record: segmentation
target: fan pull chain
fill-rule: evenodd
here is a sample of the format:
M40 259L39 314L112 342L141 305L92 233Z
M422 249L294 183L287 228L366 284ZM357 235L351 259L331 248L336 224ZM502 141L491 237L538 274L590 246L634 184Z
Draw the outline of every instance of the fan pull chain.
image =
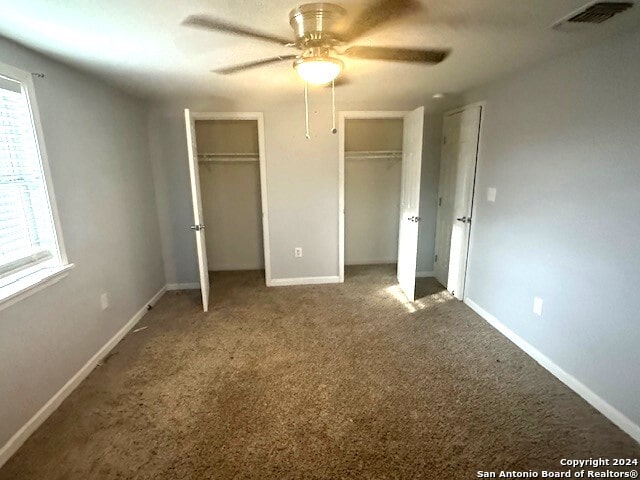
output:
M332 80L332 88L331 86L332 92L332 129L331 131L334 135L337 131L336 124L336 118L335 97L335 80Z
M305 135L306 139L310 139L309 124L309 115L308 94L308 82L304 83L305 106Z

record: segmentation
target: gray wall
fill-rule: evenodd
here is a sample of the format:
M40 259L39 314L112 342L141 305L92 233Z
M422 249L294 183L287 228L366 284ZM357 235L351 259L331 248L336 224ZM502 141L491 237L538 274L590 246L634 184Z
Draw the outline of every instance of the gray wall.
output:
M199 173L204 222L207 227L205 236L209 271L234 270L255 270L264 268L264 258L259 164L257 158L252 162L199 162ZM240 121L196 121L196 138L199 153L243 153L258 154L258 129L256 120Z
M477 179L477 201L473 227L467 296L636 423L640 424L639 326L640 239L640 64L640 32L548 62L508 79L475 90L468 95L468 101L486 100ZM531 313L534 295L545 299L542 318ZM497 187L496 204L486 202L487 187Z
M193 218L189 186L183 108L190 108L194 111L264 111L271 252L272 278L338 276L338 136L331 133L331 109L329 91L313 88L310 93L312 108L310 113L311 139L304 138L304 105L302 97L277 99L256 98L237 101L213 97L205 99L171 99L156 104L149 119L149 128L160 215L166 273L169 283L190 283L198 281L195 240L189 228ZM421 200L422 205L418 270L431 271L433 267L436 207L441 128L441 113L433 107L425 118L424 159L422 173L423 184ZM364 103L350 103L343 100L337 90L337 110L409 110L428 103L423 98L389 103L378 100ZM293 255L295 247L303 247L304 257L296 259Z
M401 151L403 138L403 119L346 119L345 128L345 151L355 151L392 150Z
M196 134L198 153L236 153L257 154L259 150L257 120L198 120L195 122L196 128Z
M374 158L350 158L347 153L361 151L402 151L403 119L345 119L345 265L370 264L385 264L397 262L402 163L400 157Z
M93 79L0 38L0 61L29 71L46 73L46 78L34 80L64 239L69 260L76 265L67 277L0 312L0 446L21 427L165 284L162 262L154 189L151 176L146 127L147 110L141 103ZM106 291L111 293L111 307L101 311L99 295Z

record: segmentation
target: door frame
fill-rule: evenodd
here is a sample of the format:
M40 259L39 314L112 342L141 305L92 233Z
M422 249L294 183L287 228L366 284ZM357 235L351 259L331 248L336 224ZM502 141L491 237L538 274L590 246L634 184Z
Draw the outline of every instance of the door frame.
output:
M402 119L411 111L342 111L338 113L339 160L338 167L338 236L339 254L338 258L339 282L344 283L345 251L345 128L346 120L351 119Z
M477 202L476 203L478 167L481 155L484 121L487 101L484 100L468 104L446 111L443 116L444 123L444 117L465 111L471 108L481 107L479 124L475 166L471 199L471 216L472 220L469 229L467 253L465 261L465 270L464 279L462 283L462 302L467 304L467 286L469 275L469 264L473 249L473 243L476 220Z
M265 277L266 286L272 286L270 248L269 222L268 211L267 180L266 155L265 144L264 116L262 112L201 112L191 111L194 121L213 120L238 120L257 121L258 133L259 163L262 219Z

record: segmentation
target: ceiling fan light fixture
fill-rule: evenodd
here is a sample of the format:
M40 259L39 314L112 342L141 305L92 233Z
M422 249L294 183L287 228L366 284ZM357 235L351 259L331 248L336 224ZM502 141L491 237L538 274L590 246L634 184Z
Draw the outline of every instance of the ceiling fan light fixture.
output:
M306 82L317 85L323 85L335 80L342 70L344 66L343 62L336 58L328 56L307 56L299 58L294 61L294 67L299 76Z

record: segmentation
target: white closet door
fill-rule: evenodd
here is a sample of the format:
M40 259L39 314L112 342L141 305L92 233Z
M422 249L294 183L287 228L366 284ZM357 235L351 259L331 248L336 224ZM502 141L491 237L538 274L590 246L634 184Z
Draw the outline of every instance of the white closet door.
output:
M471 223L471 219L478 148L479 134L482 106L466 108L447 116L444 123L444 140L441 168L439 195L439 206L436 239L436 252L437 258L434 268L437 279L458 299L463 300Z
M419 108L407 114L404 118L402 160L402 179L398 253L397 276L400 287L411 302L415 299L415 286L417 263L418 235L420 208L420 188L424 119L424 106Z
M460 127L459 114L445 116L443 130L443 141L440 166L438 207L437 216L434 273L435 277L445 288L448 282L450 250L451 242L451 233L453 226L453 206L455 183L455 163L458 153Z
M202 293L203 311L208 312L210 287L205 237L205 226L203 222L203 215L198 166L198 158L195 127L195 121L189 109L185 109L185 116L186 132L188 155L190 178L194 216L194 224L190 227L194 232L196 236L196 241L199 271L201 291Z

